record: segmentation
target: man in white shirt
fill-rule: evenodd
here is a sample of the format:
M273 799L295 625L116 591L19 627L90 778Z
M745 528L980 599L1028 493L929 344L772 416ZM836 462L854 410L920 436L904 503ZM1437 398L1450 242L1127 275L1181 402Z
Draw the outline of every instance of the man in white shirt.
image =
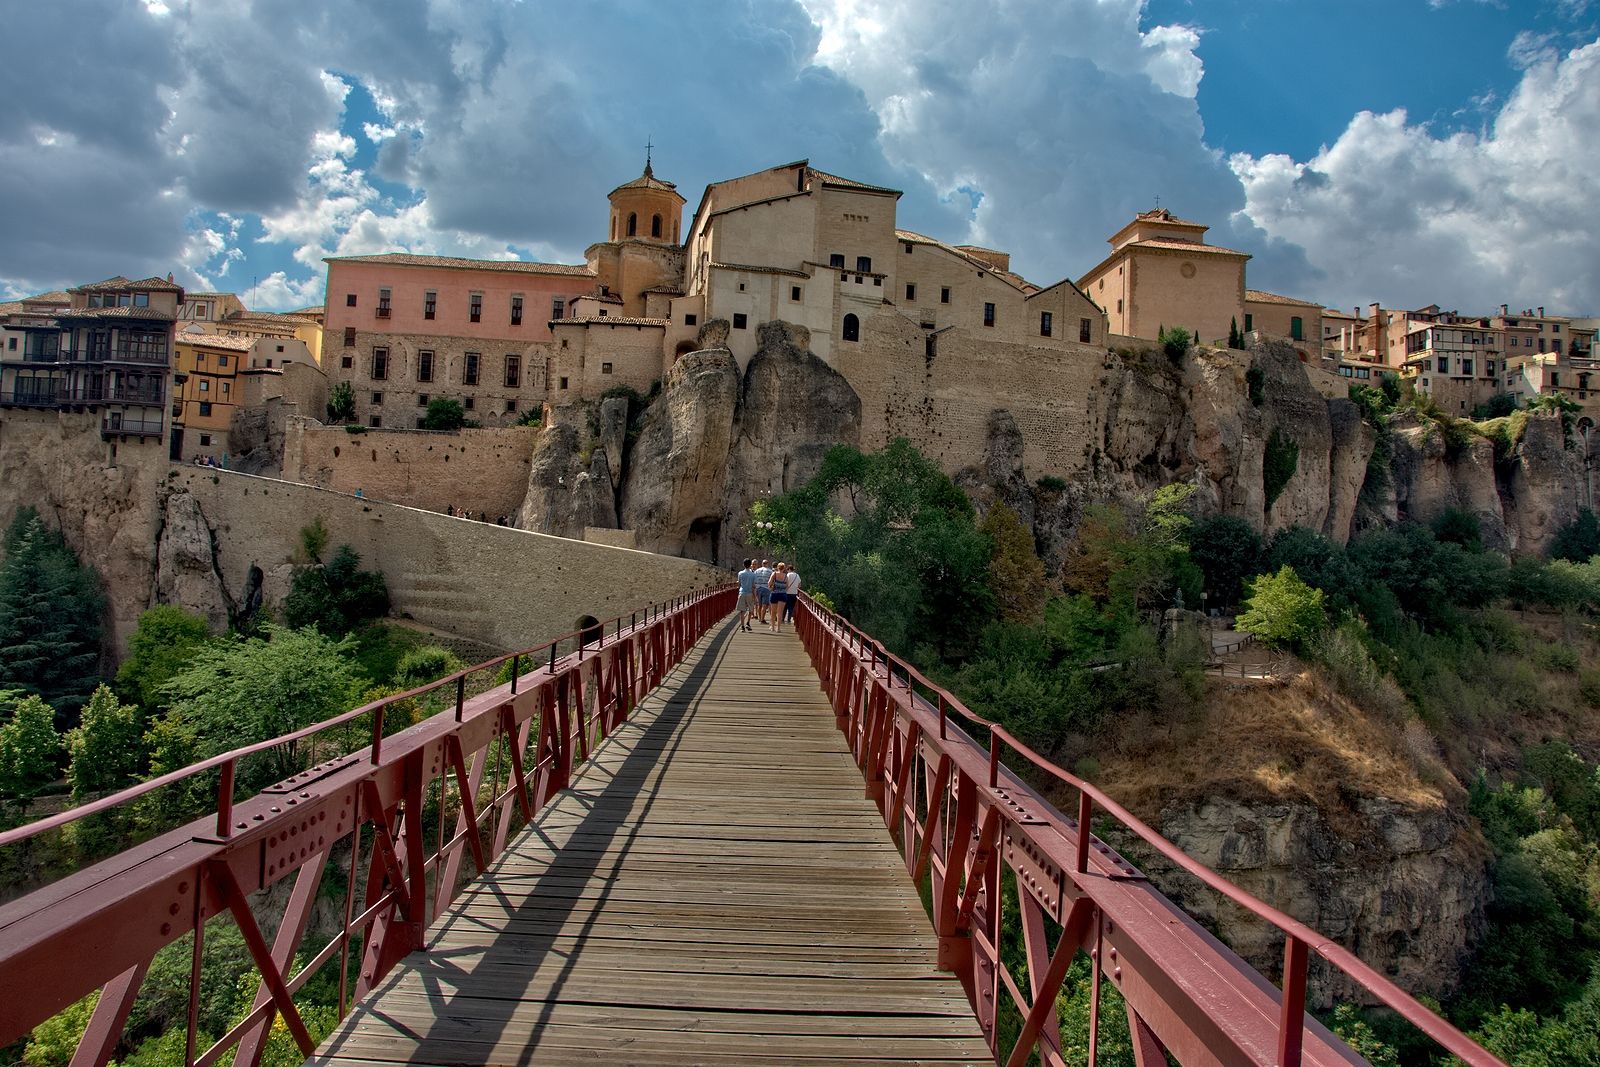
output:
M791 568L788 572L786 585L787 597L785 601L782 621L792 623L801 583L801 578L797 569Z
M769 585L773 570L768 560L763 559L755 572L755 591L757 599L757 616L763 623L767 623L770 604L770 590Z

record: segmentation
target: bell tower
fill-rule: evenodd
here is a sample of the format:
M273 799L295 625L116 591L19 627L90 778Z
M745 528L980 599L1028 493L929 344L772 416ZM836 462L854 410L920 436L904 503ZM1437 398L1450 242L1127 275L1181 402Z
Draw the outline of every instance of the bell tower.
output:
M610 216L607 240L612 241L636 241L664 245L677 245L680 240L681 211L686 199L677 193L675 184L654 177L650 154L653 145L647 145L647 161L641 176L616 188L609 194Z

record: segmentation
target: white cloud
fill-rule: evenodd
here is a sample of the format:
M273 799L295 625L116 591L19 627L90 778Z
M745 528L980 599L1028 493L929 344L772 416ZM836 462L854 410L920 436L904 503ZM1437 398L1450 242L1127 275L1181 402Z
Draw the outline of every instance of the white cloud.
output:
M1435 136L1425 125L1410 124L1404 111L1358 114L1337 141L1303 163L1282 155L1235 155L1229 163L1245 186L1247 216L1271 236L1298 244L1327 278L1320 298L1343 307L1376 300L1405 307L1434 302L1480 312L1504 302L1523 306L1544 305L1574 313L1593 312L1600 301L1600 237L1589 221L1600 191L1600 40L1559 57L1551 54L1532 63L1486 133Z

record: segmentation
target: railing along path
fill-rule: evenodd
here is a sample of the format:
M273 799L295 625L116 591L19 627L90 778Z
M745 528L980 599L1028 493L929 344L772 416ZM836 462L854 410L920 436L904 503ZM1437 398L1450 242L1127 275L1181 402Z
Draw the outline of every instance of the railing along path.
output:
M733 608L734 591L721 588L592 625L532 649L490 661L272 740L235 749L75 809L0 834L1 849L90 816L121 809L146 795L217 772L217 813L95 864L0 908L0 1047L27 1035L33 1027L96 990L100 995L71 1067L98 1067L112 1059L136 997L157 951L193 934L185 1064L207 1067L235 1048L234 1067L257 1067L274 1017L279 1014L307 1057L315 1047L292 997L316 972L338 959L340 1016L423 940L425 929L458 893L466 853L480 872L505 848L514 821L531 819L710 627ZM208 1048L197 1048L200 981L207 919L231 914L261 976L252 1011ZM236 769L249 757L303 743L313 748L319 735L370 722L371 745L324 760L242 802L234 802ZM293 967L334 847L351 841L339 933L298 970ZM293 875L295 880L275 938L268 946L247 898ZM429 697L444 698L448 710L384 737L385 712L396 705ZM472 698L465 691L469 674L510 664L511 681ZM361 960L352 991L345 975L355 937L361 938ZM437 835L428 834L423 814L431 795L438 815ZM446 839L443 826L452 810L455 828ZM564 640L576 650L558 654Z

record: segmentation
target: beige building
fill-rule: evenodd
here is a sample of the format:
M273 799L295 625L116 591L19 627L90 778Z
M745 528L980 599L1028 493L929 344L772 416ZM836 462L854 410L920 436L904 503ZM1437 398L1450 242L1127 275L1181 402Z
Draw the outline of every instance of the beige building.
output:
M1142 212L1109 239L1111 254L1078 280L1077 286L1106 312L1110 333L1155 340L1162 327L1181 327L1196 333L1203 343L1225 341L1234 322L1243 330L1246 314L1245 266L1250 254L1204 243L1207 225L1178 218L1164 208Z
M1258 290L1246 290L1242 328L1245 333L1257 332L1266 337L1291 341L1300 353L1302 360L1309 362L1315 357L1320 358L1324 335L1322 306L1318 303Z

